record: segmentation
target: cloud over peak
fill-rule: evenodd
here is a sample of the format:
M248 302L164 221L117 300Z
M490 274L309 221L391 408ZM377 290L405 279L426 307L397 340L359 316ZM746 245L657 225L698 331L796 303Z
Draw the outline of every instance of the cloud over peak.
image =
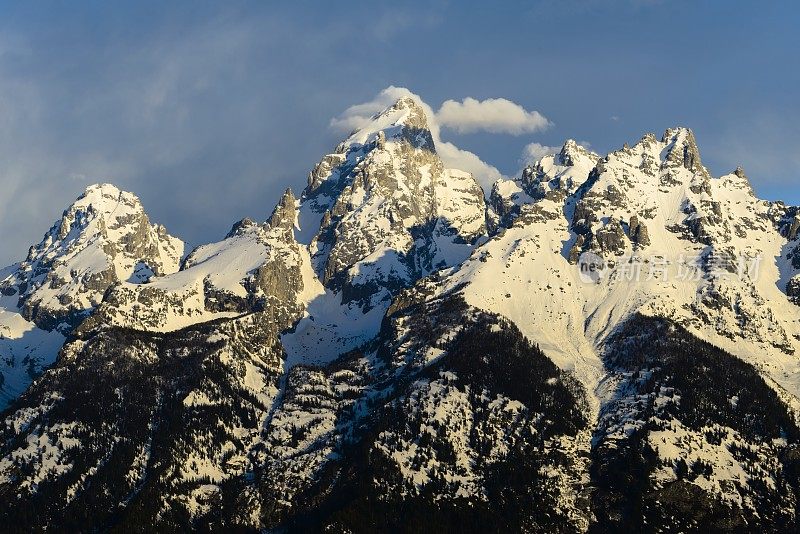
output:
M389 86L381 91L375 98L369 101L351 106L338 116L330 120L330 127L337 132L348 133L366 126L374 116L395 103L401 98L406 97L414 98L421 105L429 118L435 118L435 114L430 107L425 104L418 95L403 87Z
M428 125L438 153L445 165L471 173L485 188L489 188L496 180L502 177L498 169L482 160L476 154L459 148L454 144L441 139L439 115L417 95L406 88L390 86L383 90L373 99L367 102L351 106L341 114L330 121L331 128L340 132L349 132L366 126L374 115L391 106L402 97L411 97L422 107L428 119Z
M444 102L437 113L437 119L441 126L454 130L459 133L472 133L482 131L518 135L540 131L549 127L553 124L538 111L528 111L520 105L504 98L491 98L481 101L467 96L462 102L450 100Z
M533 142L528 144L523 148L523 152L520 160L523 165L531 165L545 156L555 154L559 152L560 148L555 146L549 146L543 145L537 142Z
M462 102L451 100L444 101L437 113L417 95L406 88L394 86L389 86L369 101L351 106L341 114L330 121L331 128L342 133L348 133L366 126L374 116L403 97L410 97L416 100L426 113L434 142L444 163L448 166L472 173L486 189L502 176L498 169L482 160L476 154L459 148L452 143L441 139L441 129L445 128L460 133L482 132L517 135L544 130L553 124L538 111L527 111L522 106L504 98L492 98L481 101L467 96ZM529 147L536 153L553 148L533 143Z

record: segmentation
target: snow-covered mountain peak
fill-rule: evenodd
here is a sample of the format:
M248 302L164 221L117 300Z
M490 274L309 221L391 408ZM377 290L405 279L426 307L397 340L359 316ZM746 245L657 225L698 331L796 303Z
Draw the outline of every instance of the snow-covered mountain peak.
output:
M307 185L301 197L299 231L298 238L307 244L317 234L324 214L332 210L335 202L352 182L359 169L369 165L387 167L402 167L404 163L415 162L417 167L423 165L429 160L438 162L438 166L443 167L437 155L425 111L420 104L410 97L402 97L392 105L371 117L369 121L354 131L329 154L325 156L309 173ZM395 174L399 178L403 178L403 183L397 182L395 187L408 189L407 183L410 176ZM383 186L392 187L387 182Z
M800 370L792 355L800 349L799 310L789 300L800 302L800 243L800 221L796 209L757 199L742 170L714 179L702 164L694 136L688 128L673 128L659 140L648 134L637 143L611 153L594 165L587 163L571 180L579 186L573 190L563 187L565 172L575 173L576 167L559 167L560 157L547 156L527 169L519 179L497 182L490 200L504 230L482 246L449 278L444 291L459 288L474 306L499 311L519 324L532 325L527 333L566 367L583 367L582 373L591 376L598 364L584 359L617 326L636 313L670 318L739 356L763 355L777 381L794 391L800 391ZM595 284L581 279L581 257L586 252L602 259L603 277Z
M658 142L658 138L657 138L655 133L651 132L647 132L649 133L644 134L637 144L645 146L651 146Z
M569 138L558 153L544 156L539 160L525 167L519 177L511 180L501 179L494 184L489 199L490 209L490 217L494 226L508 226L522 215L527 215L520 220L527 221L531 217L553 218L560 216L564 202L568 196L573 195L585 182L598 163L600 156Z
M427 115L421 104L409 95L400 98L392 105L375 115L364 125L352 132L337 148L337 153L345 153L350 149L372 144L380 148L384 148L386 142L405 142L416 148L422 148L433 151L435 149Z
M567 139L564 143L558 154L558 163L563 166L573 166L580 165L581 162L587 158L596 162L599 156L572 139Z
M469 244L485 232L484 200L480 187L468 173L446 169L435 148L428 119L422 105L411 97L403 97L373 117L338 146L336 152L325 156L310 174L307 187L300 200L299 240L310 245L316 271L325 284L339 290L346 286L361 286L357 291L348 292L348 297L360 300L375 291L372 278L380 279L379 287L404 287L437 266L446 265L464 258ZM456 242L443 257L426 245L426 259L418 258L413 250L432 239L431 232ZM446 219L446 227L434 231L438 221ZM379 291L381 300L389 297Z
M91 330L98 326L113 325L147 331L167 332L212 321L264 312L266 322L272 321L279 316L283 322L302 313L307 303L325 291L312 270L308 249L295 240L294 231L297 223L298 203L291 190L287 188L266 222L260 223L247 217L236 223L222 241L199 246L186 257L179 271L163 277L155 278L146 284L123 282L114 285L107 293L103 303L90 321L85 322L81 330Z
M751 200L756 199L754 190L742 167L737 167L734 172L722 176L715 180L717 182L716 187L725 189L731 194L741 196L742 200L746 199Z
M141 203L137 197L131 193L122 191L112 184L95 184L87 187L83 194L64 211L61 220L57 224L58 230L52 237L61 240L69 239L71 233L73 239L81 234L90 234L99 233L124 226L131 217L136 217L144 213Z
M100 302L107 288L118 281L145 282L152 276L173 272L178 269L184 246L183 242L169 235L163 226L151 224L139 199L131 193L125 192L110 184L96 184L88 187L82 195L64 211L61 219L54 224L39 244L31 247L27 257L11 275L0 281L3 293L8 296L16 296L23 315L48 330L56 328L64 332L71 330Z
M38 244L30 247L26 260L0 271L0 408L20 394L42 370L54 362L65 337L99 305L109 287L121 281L143 283L156 276L177 271L184 246L180 240L169 235L162 226L151 224L138 198L109 184L90 185L82 195L67 208Z
M737 166L737 168L731 173L719 178L728 182L730 187L737 189L744 192L749 196L755 197L755 193L751 183L744 170L741 166Z
M227 239L239 235L246 233L253 227L257 227L259 223L253 219L249 217L245 217L234 224L231 229L225 237Z
M91 329L98 325L114 325L146 331L173 331L201 323L263 312L269 317L279 315L284 318L302 313L304 305L324 290L311 269L308 251L293 238L295 198L287 191L268 222L258 223L250 219L239 221L222 241L197 247L184 261L181 270L164 277L155 278L146 284L118 283L111 289L86 328Z
M324 357L332 357L368 339L376 333L383 313L397 292L436 270L458 264L470 255L475 244L486 235L486 210L483 190L470 173L446 168L435 147L430 123L423 105L411 97L403 97L375 115L316 165L309 175L308 185L300 198L297 240L308 245L315 274L328 290L324 307L320 302L310 310L309 317L297 326L297 335L285 341L292 360L307 354L320 358L319 339L329 340ZM358 317L354 331L348 324L353 321L352 317Z
M73 203L70 207L87 207L94 204L97 210L109 212L113 211L120 199L124 199L131 204L141 205L139 199L132 193L120 189L112 183L95 183L86 187L84 191Z

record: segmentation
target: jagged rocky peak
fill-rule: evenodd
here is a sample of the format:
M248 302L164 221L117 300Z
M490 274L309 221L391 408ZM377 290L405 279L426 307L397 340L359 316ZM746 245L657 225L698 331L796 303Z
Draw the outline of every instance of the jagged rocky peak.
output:
M708 244L727 241L733 228L725 222L721 199L739 198L743 202L755 201L752 190L742 172L713 180L709 172L702 164L694 135L689 128L668 128L659 142L653 134L647 134L636 144L613 152L601 160L576 195L576 204L572 216L572 228L583 237L576 242L570 254L571 260L587 249L602 254L620 255L634 247L645 247L651 242L653 224L662 224L670 231L688 240ZM613 237L610 239L597 239L600 234ZM657 218L664 218L663 222L650 222Z
M167 332L179 330L186 327L247 314L264 312L267 321L279 320L283 322L302 312L306 300L322 292L322 288L313 275L307 250L294 239L292 222L296 199L287 191L267 222L262 223L246 218L237 223L222 241L199 246L187 256L179 272L155 279L147 284L117 283L107 294L103 302L84 330L89 331L97 326L112 325L147 331Z
M121 278L130 260L147 263L156 275L162 275L177 270L180 258L183 253L183 243L168 234L164 226L151 224L139 198L132 193L120 190L110 183L92 185L65 211L58 227L57 238L50 240L52 233L46 235L42 244L49 243L47 251L68 250L73 244L77 245L88 239L104 238L103 250L109 258L120 260L113 264ZM28 261L40 257L41 245L34 250L34 258L29 254Z
M681 166L690 171L706 178L711 178L707 170L702 164L695 137L691 129L683 127L668 128L662 137L662 143L667 144L667 155L665 161L665 166Z
M572 139L568 139L557 154L545 156L524 169L519 183L532 198L562 198L567 194L573 193L586 179L590 170L596 165L599 156L582 146Z
M231 229L225 237L227 239L245 233L251 229L258 226L258 222L253 219L249 217L245 217L239 221L234 224Z
M579 163L582 158L592 158L596 160L597 156L587 149L579 144L573 139L567 139L558 154L559 158L560 164L564 166L573 166Z
M385 148L386 142L405 142L416 148L434 151L435 147L430 129L428 117L422 105L411 96L405 96L400 98L392 105L374 116L368 124L352 132L348 139L339 145L339 150L346 149L354 145L363 145L370 144L377 148Z
M658 140L654 132L645 133L637 144L638 145L646 147L651 147L655 145L658 141Z
M618 256L650 245L655 224L664 226L688 240L707 244L726 241L734 230L744 234L746 225L757 226L758 222L727 223L722 204L735 198L749 204L757 201L742 171L714 181L702 163L693 132L687 128L669 128L659 141L653 133L645 134L636 144L628 145L601 158L569 139L556 155L546 156L526 168L518 180L500 180L494 186L490 199L495 224L504 228L517 221L521 224L556 219L565 216L570 220L572 230L578 234L567 255L570 261L575 261L583 251L590 251L607 256ZM753 214L762 209L753 205Z
M272 229L280 229L288 235L293 237L293 231L297 224L298 211L297 200L289 187L287 188L267 221L267 225Z
M385 300L391 293L390 288L405 287L432 270L458 262L468 255L471 243L485 234L485 207L482 189L469 173L446 168L437 153L424 107L409 95L399 99L349 136L337 149L336 153L325 156L311 173L300 203L300 241L309 242L316 272L326 285L336 290L347 290L346 300Z
M106 290L117 281L146 282L153 275L157 276L177 271L184 248L183 241L169 235L163 226L151 224L140 201L134 194L120 190L111 184L96 184L88 187L46 234L40 243L31 247L27 257L10 276L0 282L4 295L19 295L18 305L26 318L47 330L58 329L65 332L69 331L99 304Z
M524 168L520 176L514 180L501 179L494 183L489 198L489 216L493 231L502 227L508 227L518 220L523 224L533 220L550 219L560 216L562 205L566 198L574 193L587 179L601 157L569 138L559 152L545 156ZM538 202L542 200L551 200L553 205Z
M395 120L396 129L388 131L384 130L382 136L398 139L401 138L408 142L415 147L431 150L435 150L434 142L431 133L427 116L421 105L413 97L407 96L401 98L392 106L383 112L378 118L382 116L391 117Z
M391 106L373 116L367 124L355 130L342 142L337 146L334 152L325 156L309 174L304 197L313 197L320 193L324 194L329 193L329 188L336 185L336 181L330 179L339 177L341 173L335 172L338 167L349 162L351 164L375 149L382 151L387 149L387 143L405 143L414 148L436 152L426 113L420 104L413 98L409 96L400 98Z
M751 184L744 170L741 166L737 166L737 168L731 173L720 177L718 186L729 191L734 192L740 191L745 193L747 197L755 198L755 193Z
M307 300L324 291L311 270L308 251L295 240L294 233L297 217L297 200L288 188L282 196L267 221L260 223L250 218L244 218L235 224L222 241L198 246L186 257L179 272L156 279L147 284L118 283L107 293L103 303L90 321L81 330L90 331L97 326L112 325L140 330L165 332L235 316L264 312L267 321L287 321L301 313Z

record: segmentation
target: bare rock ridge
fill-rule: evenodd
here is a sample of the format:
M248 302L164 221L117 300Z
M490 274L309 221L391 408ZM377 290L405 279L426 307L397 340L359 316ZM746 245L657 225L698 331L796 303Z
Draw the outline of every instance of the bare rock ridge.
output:
M306 293L311 294L319 283L314 279L307 250L294 239L294 227L297 215L296 201L291 192L287 191L266 222L259 223L247 218L236 224L223 241L198 247L187 256L178 272L152 280L147 284L118 283L109 290L103 303L91 321L92 325L107 324L143 330L172 331L192 325L270 309L303 309Z
M270 228L282 230L286 233L287 238L293 238L294 229L297 225L297 219L298 215L297 206L297 201L292 192L291 189L287 189L274 209L267 222Z

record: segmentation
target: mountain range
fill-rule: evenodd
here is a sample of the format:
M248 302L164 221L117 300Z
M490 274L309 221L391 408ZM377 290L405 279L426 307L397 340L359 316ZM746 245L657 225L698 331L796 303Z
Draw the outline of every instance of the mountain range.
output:
M184 243L150 221L137 197L108 184L90 186L19 263L0 270L0 515L9 530L126 531L240 530L245 531L535 531L557 532L680 531L797 531L800 520L800 208L757 198L742 168L716 178L703 165L693 132L674 127L602 157L571 140L512 179L499 179L487 193L469 173L444 166L423 105L404 96L353 133L314 166L299 199L288 189L266 221L240 220L221 241L186 251Z

